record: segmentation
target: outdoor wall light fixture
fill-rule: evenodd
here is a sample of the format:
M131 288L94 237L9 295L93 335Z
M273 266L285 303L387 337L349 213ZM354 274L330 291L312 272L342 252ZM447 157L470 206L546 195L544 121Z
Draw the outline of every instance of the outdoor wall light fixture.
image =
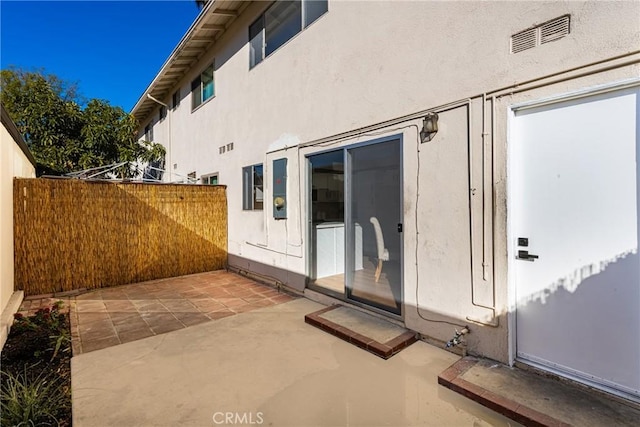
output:
M438 113L430 112L426 114L423 120L423 127L420 133L420 137L421 143L430 142L438 131Z

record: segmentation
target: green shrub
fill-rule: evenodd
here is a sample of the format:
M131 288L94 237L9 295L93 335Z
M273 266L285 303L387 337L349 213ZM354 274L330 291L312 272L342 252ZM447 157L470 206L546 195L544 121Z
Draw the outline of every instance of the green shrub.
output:
M4 426L59 426L58 416L70 410L69 388L60 378L53 374L41 374L35 377L30 377L26 372L22 375L13 375L9 373L2 372L3 379L0 394L0 423Z

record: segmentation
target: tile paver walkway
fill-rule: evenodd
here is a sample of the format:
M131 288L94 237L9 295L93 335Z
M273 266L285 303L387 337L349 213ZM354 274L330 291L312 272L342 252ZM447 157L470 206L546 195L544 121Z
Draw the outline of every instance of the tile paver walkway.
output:
M24 315L32 314L40 307L49 305L61 299L65 307L70 308L71 328L74 355L88 352L172 331L245 312L290 301L295 297L231 272L220 270L215 271L96 290L74 296L30 298L23 302L20 311Z

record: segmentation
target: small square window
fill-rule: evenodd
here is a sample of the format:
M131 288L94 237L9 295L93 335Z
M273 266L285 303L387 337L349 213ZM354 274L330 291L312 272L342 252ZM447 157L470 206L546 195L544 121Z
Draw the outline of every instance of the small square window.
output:
M218 172L214 174L207 175L201 177L202 184L207 185L218 185Z
M263 164L258 164L253 166L243 167L243 210L263 210Z

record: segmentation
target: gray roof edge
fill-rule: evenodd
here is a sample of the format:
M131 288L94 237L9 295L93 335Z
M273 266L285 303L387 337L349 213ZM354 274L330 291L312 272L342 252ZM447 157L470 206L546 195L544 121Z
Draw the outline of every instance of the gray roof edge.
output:
M36 167L36 161L33 155L30 151L23 137L20 133L17 127L7 111L6 110L3 104L0 103L0 114L1 122L6 128L16 143L20 148L33 166Z
M209 11L220 3L221 3L221 0L212 0L207 2L196 18L177 45L163 64L152 81L151 81L134 106L129 113L135 116L137 111L141 106L151 92L155 84L161 80L163 73L169 66L173 59L180 54L183 47L191 38L199 25Z

